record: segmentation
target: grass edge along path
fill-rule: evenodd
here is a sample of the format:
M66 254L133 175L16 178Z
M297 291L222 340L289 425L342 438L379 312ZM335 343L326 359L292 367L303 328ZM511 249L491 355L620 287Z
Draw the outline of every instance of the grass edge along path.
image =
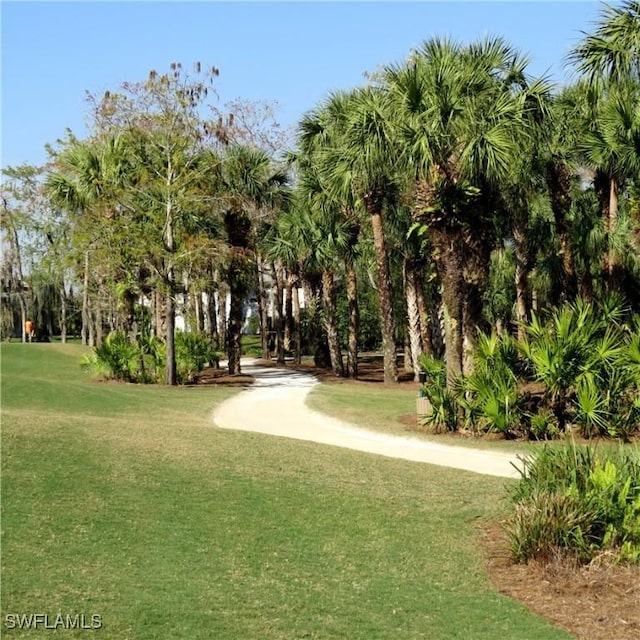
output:
M393 435L414 438L454 446L522 452L523 443L515 443L511 441L472 437L463 437L458 434L429 434L402 422L403 417L414 419L416 414L417 384L415 389L406 384L396 387L374 383L342 380L338 383L325 383L315 386L307 397L307 405L315 411L329 415L354 424L360 427ZM525 443L525 446L534 447L535 443Z
M37 613L100 615L102 638L211 638L248 639L267 638L393 638L549 640L571 637L490 588L477 545L477 523L496 517L504 480L266 436L216 430L208 421L213 406L232 392L219 389L170 389L88 382L77 366L79 348L44 345L6 345L2 347L2 637L40 638L44 630L7 629L8 615ZM64 631L66 637L87 637L84 629Z

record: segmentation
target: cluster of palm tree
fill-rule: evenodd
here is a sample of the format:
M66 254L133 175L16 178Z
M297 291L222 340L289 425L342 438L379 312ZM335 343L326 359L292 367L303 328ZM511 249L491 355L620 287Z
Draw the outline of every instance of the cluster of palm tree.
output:
M386 382L394 382L398 376L396 350L401 334L407 335L414 372L421 353L445 354L448 388L473 369L472 349L480 330L514 328L523 339L531 311L573 300L579 292L587 301L610 291L622 291L637 308L638 248L637 190L640 173L639 48L640 19L637 2L627 2L618 8L605 9L601 26L576 47L572 57L580 76L576 83L556 94L545 78L531 78L526 74L527 59L499 37L465 45L434 37L400 64L390 65L374 75L366 86L333 94L303 118L299 127L298 148L292 158L296 168L297 220L306 227L304 233L286 216L277 225L281 245L292 248L298 274L321 269L326 329L334 373L355 373L358 317L356 263L366 255L369 274L377 293ZM337 331L335 284L340 279L349 302L348 367L344 368ZM505 270L513 274L511 283L500 279Z
M514 333L523 341L532 313L581 298L588 302L613 291L623 294L631 308L640 309L639 209L640 190L640 2L629 0L604 10L599 26L576 46L570 57L577 75L575 83L557 92L546 79L527 74L528 59L500 37L464 44L434 37L399 62L372 73L364 86L332 93L299 121L295 150L288 152L284 166L249 140L235 141L233 119L222 116L213 122L202 115L208 87L218 71L198 69L194 80L179 66L94 101L94 131L86 141L68 137L55 155L45 185L54 205L67 212L83 291L83 340L99 344L103 325L122 329L135 341L146 321L167 344L166 383L175 383L175 300L184 299L191 328L208 331L216 347L226 341L231 373L239 373L243 302L252 294L258 301L264 355L269 352L267 328L275 330L277 359L282 363L288 349L298 361L304 347L339 376L358 377L358 349L374 335L383 351L385 382L398 381L398 347L405 346L404 366L418 377L421 353L444 359L448 390L474 371L473 349L481 332ZM274 301L272 322L267 316L268 291ZM139 306L141 297L152 301L151 310Z

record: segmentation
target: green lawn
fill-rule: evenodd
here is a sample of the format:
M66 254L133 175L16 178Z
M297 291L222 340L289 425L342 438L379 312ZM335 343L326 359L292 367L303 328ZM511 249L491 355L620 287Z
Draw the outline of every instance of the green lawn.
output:
M498 515L504 480L312 444L247 433L220 431L211 425L211 410L231 392L209 388L170 388L91 383L77 367L82 348L76 345L11 344L2 346L2 630L7 637L41 638L52 631L7 629L7 615L32 613L101 615L102 628L95 637L119 639L375 639L552 640L570 637L489 588L477 539L477 524ZM87 630L59 631L66 637L87 637Z

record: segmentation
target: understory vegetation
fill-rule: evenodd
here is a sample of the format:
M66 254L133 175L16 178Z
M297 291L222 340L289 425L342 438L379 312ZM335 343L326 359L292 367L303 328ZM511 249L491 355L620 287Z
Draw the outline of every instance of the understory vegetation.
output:
M146 335L133 342L123 331L116 331L107 335L103 342L90 353L83 356L81 365L85 368L104 378L137 383L156 383L162 380L166 366L166 344L154 335ZM207 335L199 333L177 331L175 340L177 375L177 381L182 384L194 382L196 375L202 371L205 366L217 366L222 355L220 351L213 348Z
M597 562L623 562L640 563L640 449L636 447L616 449L566 446L560 448L546 447L535 456L525 457L521 480L510 492L509 497L514 509L506 524L511 553L515 561L524 562L532 560L549 561L564 557L574 559L580 563Z
M586 438L607 436L627 441L640 432L640 316L629 311L617 296L610 296L600 303L589 303L579 299L533 319L524 326L524 339L519 340L507 334L480 335L473 351L474 373L457 379L452 391L447 388L444 362L423 356L421 361L427 380L420 391L431 403L431 411L423 419L423 423L434 430L469 429L476 433L499 432L510 438L523 437L535 440L558 438L571 429Z

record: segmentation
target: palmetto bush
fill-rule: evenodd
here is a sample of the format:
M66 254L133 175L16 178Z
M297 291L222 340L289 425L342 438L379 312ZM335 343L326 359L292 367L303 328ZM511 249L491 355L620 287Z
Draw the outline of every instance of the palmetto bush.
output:
M83 358L82 366L91 369L97 374L107 378L129 382L156 383L162 379L166 361L166 347L163 341L153 336L146 335L139 336L136 342L132 342L124 332L116 331L109 334L100 346L95 348L93 352ZM212 348L206 335L197 333L189 333L177 332L176 337L176 355L178 378L181 383L193 382L197 374L209 363L217 362L222 354Z
M640 563L640 449L627 447L616 450L566 446L561 448L548 446L536 455L524 458L521 480L511 492L510 499L515 508L505 524L513 558L518 561L545 560L568 555L582 562L587 562L605 556L615 561Z
M124 331L114 331L107 336L100 346L94 348L93 352L83 358L82 367L91 368L96 373L105 377L129 382L133 382L137 380L139 364L139 350L137 345L131 343Z
M457 414L458 404L454 395L449 392L446 387L446 367L444 362L426 354L421 354L419 361L421 370L426 374L426 380L421 389L421 395L427 398L431 406L429 413L422 418L422 424L436 432L456 430L457 424Z
M493 335L479 335L474 353L474 370L471 375L460 381L458 387L457 402L464 408L467 422L474 430L487 431L499 431L505 433L512 433L520 423L522 399L518 391L518 379L516 373L518 369L517 354L514 340L508 336L500 337Z
M190 383L194 381L197 374L202 371L205 365L218 361L222 354L213 348L207 335L203 333L187 332L177 332L175 341L176 347L176 360L178 380L182 383Z
M640 318L627 314L620 300L612 295L597 306L579 300L550 311L545 317L536 315L526 327L526 339L518 341L508 335L479 335L475 346L473 374L458 380L455 394L446 393L445 387L444 364L431 358L422 358L421 367L428 375L422 392L431 400L433 411L423 420L428 424L454 429L461 425L460 415L464 416L464 424L477 432L500 431L509 436L525 435L537 439L556 437L574 426L584 437L609 436L626 440L640 430Z
M530 377L544 385L544 406L553 413L559 430L564 431L569 423L577 426L585 437L600 435L626 438L640 427L637 398L640 384L636 360L638 317L627 318L622 303L613 296L605 299L599 307L581 301L555 309L544 323L536 316L527 327L527 339L518 345L529 370Z

